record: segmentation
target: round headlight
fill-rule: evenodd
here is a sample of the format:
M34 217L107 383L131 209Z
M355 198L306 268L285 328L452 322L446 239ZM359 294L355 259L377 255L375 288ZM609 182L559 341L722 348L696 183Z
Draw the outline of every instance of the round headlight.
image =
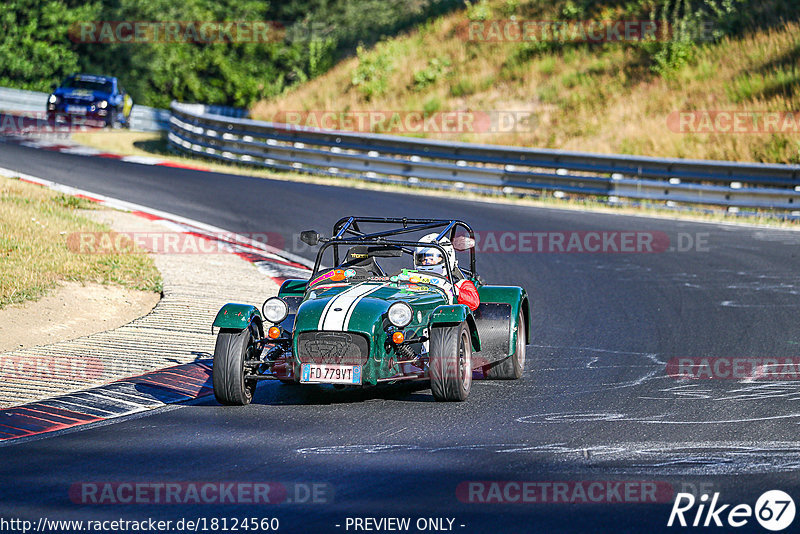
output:
M54 104L58 102L58 96L54 95L56 94L51 94L48 99L48 102L52 104Z
M262 313L263 317L272 323L281 323L288 315L289 310L288 305L285 301L278 297L272 297L267 299L262 306Z
M397 327L402 328L410 324L413 316L413 312L411 306L405 302L400 301L394 303L389 307L387 315L391 324Z
M97 105L98 108L103 109L107 108L108 104L109 103L105 100L101 100Z

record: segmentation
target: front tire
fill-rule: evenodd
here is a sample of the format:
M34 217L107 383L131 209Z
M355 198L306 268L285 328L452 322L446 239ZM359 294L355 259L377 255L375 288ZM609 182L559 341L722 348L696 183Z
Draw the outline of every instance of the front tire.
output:
M106 127L113 129L120 129L120 124L117 113L116 109L110 109L108 117L106 123Z
M506 358L499 363L485 369L486 378L500 380L515 380L523 377L526 355L526 348L527 342L525 330L524 315L520 309L517 325L517 339L515 351L513 355Z
M431 384L431 390L436 401L464 401L468 396L471 390L472 380L472 368L470 336L466 323L452 327L435 327L431 329L429 349L430 359L429 363Z
M245 380L244 365L245 360L255 351L255 338L253 332L253 324L251 327L240 331L224 329L219 332L215 347L212 371L212 383L215 397L220 404L227 405L248 405L252 400L257 383L253 380Z

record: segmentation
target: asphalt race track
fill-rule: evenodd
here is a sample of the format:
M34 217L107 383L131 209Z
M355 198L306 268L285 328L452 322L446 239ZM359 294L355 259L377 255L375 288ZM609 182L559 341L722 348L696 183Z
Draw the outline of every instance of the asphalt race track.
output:
M753 505L764 491L778 489L800 497L800 380L677 379L668 375L667 364L672 358L800 357L800 233L774 230L523 207L303 184L143 165L0 144L0 166L196 219L236 232L277 232L287 236L311 227L325 233L343 215L463 218L482 232L665 232L674 249L656 253L485 253L478 256L478 270L487 281L525 286L533 301L533 339L528 348L525 378L517 382L476 381L467 403L435 404L428 388L405 385L354 392L262 383L252 406L224 409L211 400L157 410L135 418L0 447L0 516L31 519L145 519L278 517L281 532L355 532L347 518L410 517L412 533L419 518L450 518L453 532L592 532L723 531L715 528L666 527L676 492L719 494L720 503ZM276 504L96 504L70 499L70 488L83 482L221 482L281 482L289 500ZM489 493L464 491L470 481L524 481L546 483L569 482L569 491L597 482L626 482L631 488L658 488L655 501L641 502L636 492L607 492L595 503L539 502L473 503ZM753 518L736 532L767 532ZM315 483L318 491L316 502L305 491ZM693 521L697 506L685 517Z

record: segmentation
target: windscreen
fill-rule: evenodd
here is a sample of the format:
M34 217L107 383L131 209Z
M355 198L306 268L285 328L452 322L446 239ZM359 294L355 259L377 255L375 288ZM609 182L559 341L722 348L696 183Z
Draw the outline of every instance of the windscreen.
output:
M81 89L95 91L110 92L113 88L111 82L106 80L82 78L78 77L69 78L63 82L62 87L73 89Z

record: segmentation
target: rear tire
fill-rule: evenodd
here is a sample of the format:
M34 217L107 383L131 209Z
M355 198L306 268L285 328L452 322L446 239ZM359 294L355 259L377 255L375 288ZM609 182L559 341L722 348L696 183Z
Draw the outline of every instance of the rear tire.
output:
M514 380L522 378L524 371L527 341L525 331L524 314L520 309L517 326L517 339L515 352L513 355L506 358L499 363L485 369L486 378L500 380Z
M460 325L452 327L435 327L431 329L429 349L430 359L429 363L431 384L431 390L436 401L464 401L470 393L472 382L472 368L470 334L465 323Z
M253 380L245 380L244 365L245 360L255 351L255 337L253 332L254 324L251 327L242 331L225 329L221 330L216 341L212 371L212 380L215 397L220 404L241 406L249 404L252 400L257 383Z

